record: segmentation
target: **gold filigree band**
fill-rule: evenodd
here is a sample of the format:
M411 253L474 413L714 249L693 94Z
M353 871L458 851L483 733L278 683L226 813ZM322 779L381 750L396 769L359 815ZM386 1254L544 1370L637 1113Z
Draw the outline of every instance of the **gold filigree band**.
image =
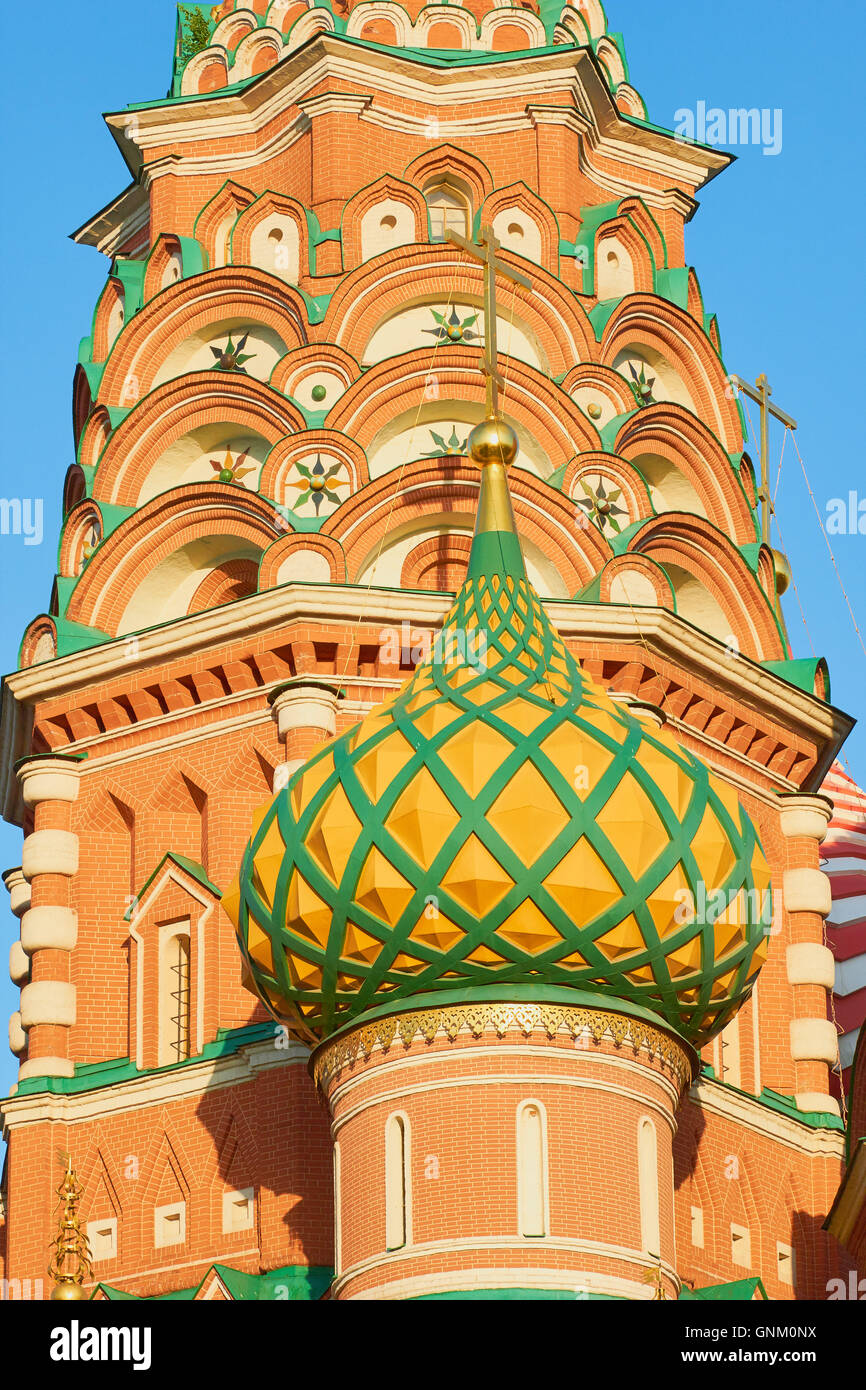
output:
M407 1047L420 1035L428 1044L442 1032L452 1043L465 1027L477 1038L490 1028L499 1038L513 1030L528 1036L542 1030L551 1039L563 1031L575 1039L584 1036L598 1044L606 1038L618 1047L629 1046L636 1053L642 1050L670 1070L682 1090L691 1082L694 1070L691 1058L683 1045L660 1029L623 1014L581 1007L526 1003L473 1003L464 1005L427 1009L387 1016L357 1028L337 1040L321 1045L311 1058L311 1070L315 1084L325 1090L335 1076L346 1066L368 1058L378 1044L386 1052L397 1039Z

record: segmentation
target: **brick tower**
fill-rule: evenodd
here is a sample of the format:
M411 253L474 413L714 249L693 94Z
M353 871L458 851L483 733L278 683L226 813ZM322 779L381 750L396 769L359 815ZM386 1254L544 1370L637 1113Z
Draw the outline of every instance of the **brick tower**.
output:
M714 319L684 254L696 193L729 159L651 125L599 3L431 5L229 2L181 7L170 97L107 116L133 182L76 234L106 254L110 269L73 381L76 460L66 476L57 578L47 611L29 625L1 707L3 815L23 828L22 863L4 874L19 932L9 962L22 996L8 1032L21 1071L2 1112L9 1146L0 1239L6 1279L43 1277L65 1156L75 1165L97 1296L221 1298L650 1297L735 1285L740 1296L818 1297L853 1261L823 1226L845 1170L844 1133L829 1077L839 1054L828 1006L834 963L823 936L831 895L818 858L833 805L817 792L852 722L832 705L825 663L795 658L780 615L785 561L761 533L760 502Z

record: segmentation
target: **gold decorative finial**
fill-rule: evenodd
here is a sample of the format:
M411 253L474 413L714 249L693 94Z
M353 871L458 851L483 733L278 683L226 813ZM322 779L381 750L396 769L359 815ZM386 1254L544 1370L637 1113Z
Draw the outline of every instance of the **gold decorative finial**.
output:
M55 1284L50 1299L64 1301L88 1300L89 1296L82 1285L91 1272L91 1256L86 1234L81 1230L77 1207L80 1196L80 1188L72 1164L71 1154L61 1155L65 1165L64 1177L56 1192L61 1199L58 1234L51 1245L57 1249L51 1260L48 1271Z
M660 1256L653 1254L651 1257L657 1261L656 1267L646 1272L643 1281L646 1284L651 1284L655 1286L655 1291L652 1301L666 1301L667 1297L664 1286L663 1281Z

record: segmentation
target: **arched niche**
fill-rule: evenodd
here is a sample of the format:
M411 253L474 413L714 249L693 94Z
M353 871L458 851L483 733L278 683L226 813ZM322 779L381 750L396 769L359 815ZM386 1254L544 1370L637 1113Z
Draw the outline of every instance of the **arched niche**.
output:
M369 366L414 348L433 347L436 343L467 344L472 347L482 347L484 338L484 312L479 298L463 295L450 301L445 298L428 296L401 306L376 326L362 355L362 365ZM497 339L499 354L516 358L544 373L549 374L549 365L543 349L533 329L519 313L512 313L507 304L497 316Z
M142 484L137 503L138 507L173 488L193 483L218 481L222 470L228 465L228 469L240 468L245 474L232 485L255 492L262 466L271 446L265 438L228 421L199 426L177 439L155 460Z
M616 354L612 366L624 379L641 392L644 404L668 401L682 405L693 413L697 413L694 401L678 372L660 352L636 341Z
M230 562L245 561L255 564L257 571L263 550L250 541L229 535L207 535L188 541L151 567L139 583L125 607L117 629L117 636L151 627L188 614L197 593L210 574L216 571L225 572Z
M236 356L239 342L246 337L242 355L248 359L241 364L245 374L264 382L269 380L276 364L287 352L287 345L277 332L267 325L242 317L226 317L202 328L179 343L161 364L150 390L189 372L214 371L215 378L219 374L215 369L220 361L215 350L225 351L231 341Z
M709 513L690 479L670 460L654 453L641 453L630 460L645 479L655 511L661 513L671 511L686 512L707 518Z
M448 399L445 391L441 399L434 398L398 413L377 432L366 449L370 478L397 471L417 459L445 457L466 457L466 440L470 432L484 417L485 408L483 404L456 398ZM550 461L538 443L520 423L510 418L506 409L503 416L518 433L520 441L519 466L541 478L547 478L552 471Z

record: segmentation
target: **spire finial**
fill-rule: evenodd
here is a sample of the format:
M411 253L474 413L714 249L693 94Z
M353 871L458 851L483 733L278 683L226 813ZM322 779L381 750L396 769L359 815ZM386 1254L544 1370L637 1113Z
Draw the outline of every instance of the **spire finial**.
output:
M57 1249L51 1260L48 1271L56 1286L51 1295L52 1300L71 1301L83 1301L89 1298L82 1285L91 1272L91 1258L87 1236L81 1229L77 1209L80 1193L80 1187L72 1165L71 1153L60 1155L65 1164L64 1178L57 1189L61 1204L57 1236L51 1245Z
M498 258L497 253L502 247L490 225L483 225L480 230L478 242L471 241L450 230L446 232L446 239L459 246L475 260L481 262L484 268L484 327L485 347L481 365L486 377L486 415L488 420L497 420L499 416L498 390L504 383L498 368L496 300L496 272L528 289L532 289L531 281Z

